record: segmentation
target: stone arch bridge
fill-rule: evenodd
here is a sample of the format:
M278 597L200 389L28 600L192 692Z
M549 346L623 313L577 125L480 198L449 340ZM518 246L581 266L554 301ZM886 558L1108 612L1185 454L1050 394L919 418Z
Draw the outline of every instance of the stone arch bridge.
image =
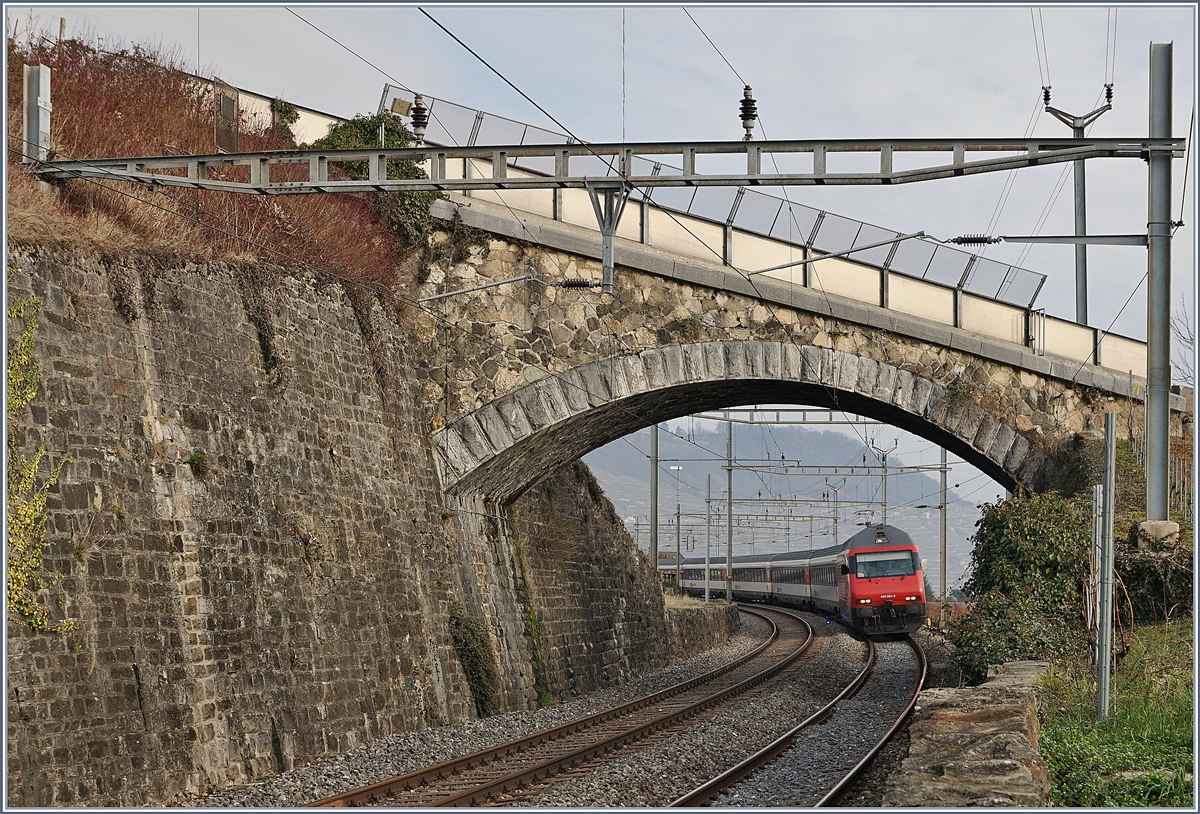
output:
M778 279L748 278L719 266L618 240L614 296L552 285L566 278L600 279L600 243L595 231L532 219L521 222L476 200L438 201L433 214L451 222L436 239L445 243L422 288L425 308L417 317L428 376L421 392L430 413L442 485L448 496L506 504L567 462L640 428L694 412L750 403L793 403L841 409L887 422L947 448L1006 486L1045 487L1058 465L1058 454L1080 431L1102 428L1104 412L1119 412L1124 434L1130 409L1141 426L1143 380L1117 370L1038 353L1020 344ZM1172 395L1172 410L1182 410L1183 399Z

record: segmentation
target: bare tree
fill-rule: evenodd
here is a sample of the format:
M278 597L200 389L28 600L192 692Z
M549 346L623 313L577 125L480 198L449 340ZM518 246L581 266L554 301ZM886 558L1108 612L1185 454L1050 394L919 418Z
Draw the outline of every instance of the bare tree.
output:
M1180 384L1190 387L1194 387L1195 375L1195 327L1187 308L1186 300L1181 293L1180 309L1171 315L1170 322L1170 328L1176 344L1176 360L1174 364L1174 377Z

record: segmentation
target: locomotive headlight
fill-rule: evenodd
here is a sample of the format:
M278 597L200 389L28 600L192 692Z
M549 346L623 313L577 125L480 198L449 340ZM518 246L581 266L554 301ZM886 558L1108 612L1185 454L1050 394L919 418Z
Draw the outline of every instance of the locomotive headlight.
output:
M859 604L870 604L872 600L870 599L860 599L858 600Z
M919 597L917 596L907 596L906 595L905 600L911 602L919 601Z

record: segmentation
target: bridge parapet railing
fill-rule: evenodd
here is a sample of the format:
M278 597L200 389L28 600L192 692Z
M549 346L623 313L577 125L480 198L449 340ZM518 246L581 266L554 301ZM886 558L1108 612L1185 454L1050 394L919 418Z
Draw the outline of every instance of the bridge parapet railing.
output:
M886 308L1070 360L1146 377L1146 343L1047 315L1033 306L1046 278L1039 273L961 250L932 239L899 240L901 233L745 187L695 186L634 190L616 236L658 249L750 272L893 240L846 257L831 258L764 273L763 277ZM431 97L424 97L430 119L425 141L442 146L573 144L567 135ZM502 192L476 190L466 193L470 198L597 231L593 206L585 189L509 189ZM519 157L507 161L506 175L513 178L554 175L553 156ZM473 158L447 162L445 178L492 177L491 161ZM616 167L597 156L572 156L571 171L593 177L617 176ZM683 169L635 155L630 158L630 176L681 175ZM414 100L412 94L387 84L379 108L390 109L392 99Z

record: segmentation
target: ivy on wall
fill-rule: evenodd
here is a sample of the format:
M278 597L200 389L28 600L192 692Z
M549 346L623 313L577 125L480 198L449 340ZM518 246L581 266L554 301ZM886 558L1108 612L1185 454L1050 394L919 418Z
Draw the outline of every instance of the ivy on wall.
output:
M370 206L393 233L398 252L406 252L421 243L429 231L431 206L437 195L431 192L380 192L369 195ZM326 136L316 140L309 147L317 149L405 148L412 145L413 135L390 113L382 113L374 116L356 116L352 119L333 125ZM397 179L416 179L425 177L423 170L412 161L390 160L387 167L388 178ZM367 164L363 162L343 162L339 166L350 178L362 180L368 177ZM383 134L382 145L380 139L381 128Z
M47 521L46 502L48 491L57 483L62 467L69 459L61 460L44 480L38 482L38 470L45 455L45 448L42 444L29 459L18 448L16 420L37 394L41 381L41 366L32 349L42 302L40 298L11 296L7 313L10 322L22 323L20 336L9 350L7 366L7 414L8 428L7 507L8 549L7 572L7 606L10 613L22 615L31 629L42 632L64 632L78 627L72 619L51 623L51 609L39 599L39 593L60 581L62 575L48 575L42 565ZM8 274L10 288L14 269L10 268Z
M499 678L494 655L485 626L477 619L470 615L461 603L453 600L450 605L450 630L453 644L471 691L478 716L484 717L498 711L498 700Z

